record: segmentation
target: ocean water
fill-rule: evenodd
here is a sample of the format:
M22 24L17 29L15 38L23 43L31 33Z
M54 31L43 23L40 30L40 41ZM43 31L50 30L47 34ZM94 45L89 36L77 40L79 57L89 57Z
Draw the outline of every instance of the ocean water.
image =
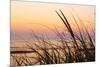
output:
M39 40L41 41L33 40L11 40L11 49L10 47L11 54L11 58L10 56L11 60L11 66L16 65L17 65L16 61L17 59L20 63L21 62L24 60L19 58L24 58L28 60L30 60L28 61L34 65L36 64L40 64L38 61L39 56L34 52L35 51L30 48L33 48L38 51L42 56L43 54L43 52L40 48L40 47L45 48L50 52L48 53L52 53L52 50L55 50L51 48L53 47L52 46L58 50L62 56L62 58L64 54L63 54L61 49L63 49L63 47L61 46L63 46L61 41L59 40L47 40L43 41ZM27 61L26 64L28 64ZM24 65L23 63L22 65ZM28 51L30 52L27 52Z

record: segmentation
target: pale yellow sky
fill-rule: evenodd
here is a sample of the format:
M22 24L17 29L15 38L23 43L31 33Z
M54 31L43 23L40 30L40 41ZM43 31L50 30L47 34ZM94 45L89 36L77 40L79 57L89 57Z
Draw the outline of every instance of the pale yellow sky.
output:
M42 26L44 25L50 28L54 28L54 26L57 26L60 31L61 29L61 32L64 28L64 26L61 20L57 15L55 11L55 10L59 11L59 9L61 9L65 15L66 15L68 20L73 28L75 29L75 23L72 17L71 13L77 17L78 16L82 19L83 23L87 25L89 25L91 23L94 28L95 21L94 23L95 17L94 19L95 10L95 6L89 6L75 5L59 4L44 3L30 2L15 1L11 1L11 31L14 32L14 31L19 32L27 32L31 29L35 30L33 31L45 32L49 32L48 29L47 29L44 27ZM82 22L80 22L79 21L80 27ZM90 22L87 22L88 21Z

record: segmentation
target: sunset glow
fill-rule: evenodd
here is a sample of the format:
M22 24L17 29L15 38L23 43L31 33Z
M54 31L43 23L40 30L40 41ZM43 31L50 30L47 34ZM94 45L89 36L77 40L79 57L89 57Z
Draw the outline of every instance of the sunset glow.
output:
M86 25L90 25L90 23L93 28L95 24L94 21L95 21L94 17L95 11L94 12L95 8L94 6L86 6L74 5L58 4L54 4L40 3L36 4L38 3L29 2L13 1L11 3L11 32L16 32L18 33L22 32L20 33L29 32L30 30L34 30L36 32L46 32L44 33L49 32L50 34L50 30L45 27L47 27L51 29L54 29L56 25L56 27L60 30L58 31L62 31L66 28L65 27L60 19L57 15L55 11L59 11L60 8L63 11L71 25L74 31L76 30L75 22L72 16L72 13L76 18L77 19L79 19L78 18L79 16L82 21L80 24L80 21L78 20L76 21L78 22L80 26L80 28L82 24L81 23L83 23Z

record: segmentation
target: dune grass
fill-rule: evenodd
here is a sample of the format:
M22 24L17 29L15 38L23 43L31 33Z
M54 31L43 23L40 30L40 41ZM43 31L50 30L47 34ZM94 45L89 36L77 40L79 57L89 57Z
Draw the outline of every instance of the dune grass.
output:
M34 42L34 43L31 44L36 46L35 47L39 48L37 49L32 46L30 46L30 43L26 41L25 42L25 43L29 49L31 49L34 53L35 54L37 55L37 58L31 57L31 59L27 59L30 58L30 57L24 55L24 57L18 57L14 55L16 54L11 53L11 58L12 56L14 60L15 58L15 64L11 64L14 65L19 66L26 65L30 65L41 64L39 65L48 64L54 64L69 63L84 62L96 61L95 60L95 38L94 40L88 31L84 24L83 23L83 28L85 29L81 29L78 24L77 21L74 16L72 16L76 24L76 26L78 29L79 34L78 34L74 32L72 27L71 26L70 22L61 10L58 11L60 12L56 11L56 15L61 19L63 24L65 25L66 29L66 31L64 32L67 32L71 35L68 36L70 36L69 40L70 39L69 41L68 38L66 39L67 34L65 33L64 33L63 34L59 32L60 31L56 29L58 28L55 28L55 32L54 32L58 38L59 39L58 43L59 41L60 45L57 43L56 44L51 41L47 38L47 40L43 37L47 37L45 36L43 36L41 37L34 33L36 32L34 32L33 31L32 36L37 40L38 44ZM34 63L30 60L35 59L38 61L36 62L34 62ZM87 34L82 34L85 33ZM71 47L70 45L71 43ZM49 49L48 47L49 45Z

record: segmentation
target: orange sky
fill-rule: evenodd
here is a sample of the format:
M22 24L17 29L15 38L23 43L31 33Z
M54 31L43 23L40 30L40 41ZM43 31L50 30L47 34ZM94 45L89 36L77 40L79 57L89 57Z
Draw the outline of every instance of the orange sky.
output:
M77 18L77 15L81 18L85 25L89 25L91 23L93 27L95 23L94 21L96 19L94 18L95 10L95 6L87 6L75 5L59 4L53 4L45 3L29 2L15 1L11 1L11 32L27 32L31 30L42 32L49 32L47 28L42 25L44 25L48 27L53 29L55 25L60 31L64 30L64 25L63 25L61 20L57 15L55 11L55 10L59 11L59 9L61 9L67 17L68 21L70 21L70 23L73 28L74 30L75 28L75 22L74 22L72 17L71 14L72 12ZM89 23L87 22L88 20L89 22ZM81 26L81 23L80 24Z

